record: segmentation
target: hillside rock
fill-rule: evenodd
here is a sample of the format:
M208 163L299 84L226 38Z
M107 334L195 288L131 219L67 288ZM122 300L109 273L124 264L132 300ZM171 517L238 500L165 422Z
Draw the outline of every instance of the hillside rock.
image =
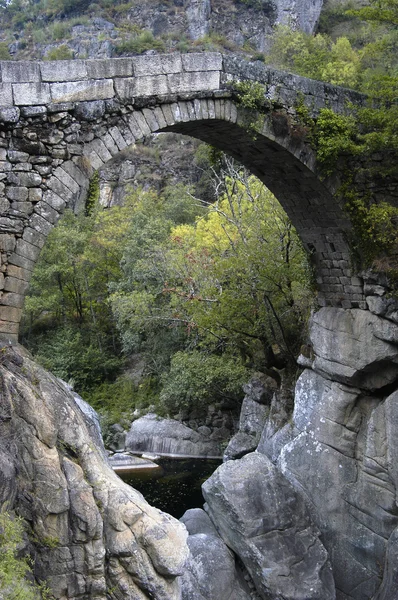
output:
M0 490L1 508L16 512L25 519L30 534L35 576L41 580L46 579L55 599L116 600L125 599L180 600L180 587L177 576L183 572L188 553L185 527L171 517L148 505L142 495L120 480L107 463L97 439L92 436L83 414L76 404L71 392L60 382L33 362L22 349L7 347L1 349L0 372L1 399L0 444L1 485Z

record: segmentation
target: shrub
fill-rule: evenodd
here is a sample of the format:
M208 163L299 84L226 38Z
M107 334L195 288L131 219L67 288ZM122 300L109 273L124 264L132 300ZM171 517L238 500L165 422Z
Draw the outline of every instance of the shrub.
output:
M12 58L9 52L8 48L8 44L5 42L0 42L0 60L11 60Z
M205 412L208 405L223 400L238 402L243 398L242 386L249 379L249 371L241 364L239 358L206 354L196 351L192 352L178 352L172 357L170 371L162 377L163 388L160 394L160 402L170 413L175 415L182 409L201 409Z
M129 39L125 40L115 47L115 52L119 55L129 53L137 54L141 54L146 51L152 49L160 51L164 51L164 43L160 40L156 39L150 31L145 30L138 35L135 35Z
M74 52L65 44L59 46L48 51L44 59L47 60L69 60L74 58Z

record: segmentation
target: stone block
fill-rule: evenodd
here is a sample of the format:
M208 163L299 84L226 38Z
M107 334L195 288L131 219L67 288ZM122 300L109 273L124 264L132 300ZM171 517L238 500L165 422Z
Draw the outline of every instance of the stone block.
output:
M21 162L23 163L18 163L16 164L12 167L13 171L30 171L32 170L32 166L31 164L26 162Z
M37 173L33 172L13 172L8 174L7 178L9 182L14 185L20 187L25 187L27 188L39 186L41 184L42 180L41 176Z
M0 83L0 106L12 106L13 104L13 97L11 84L4 83Z
M12 170L12 165L7 161L0 161L0 173L4 173L8 172Z
M45 106L24 106L26 107L21 107L21 115L25 117L33 117L45 115L47 112L47 107Z
M48 222L52 224L56 224L60 217L60 213L51 207L45 202L41 201L35 207L34 212L42 217Z
M160 107L167 125L173 125L175 121L174 120L173 114L171 110L170 105L166 104Z
M29 201L31 202L35 202L35 203L40 201L42 197L42 192L41 188L30 188L29 191Z
M62 164L62 169L81 187L88 187L89 182L87 175L83 173L81 169L71 160L70 160Z
M178 73L182 71L181 55L177 54L162 54L164 55L144 56L133 57L133 61L134 75L138 77L143 76L157 75L174 73Z
M1 108L0 111L0 121L7 123L15 123L19 122L20 112L19 108L15 107L11 107L9 108Z
M8 234L0 234L0 251L3 252L9 252L14 250L16 243L16 239L14 235Z
M152 132L156 132L159 128L159 125L151 109L144 108L143 110L142 108L142 113L149 127Z
M14 150L9 150L7 154L8 154L8 159L11 163L26 162L29 160L29 155L28 153Z
M75 181L73 177L62 168L64 167L57 167L54 172L54 176L55 176L65 185L69 188L71 192L75 193L75 194L80 192L80 188L79 184Z
M33 207L32 203L26 201L24 202L13 201L11 205L11 209L14 211L20 212L24 215L29 215L33 212Z
M120 58L116 59L108 59L88 60L86 61L87 75L89 78L100 79L118 77L129 77L133 75L133 62L131 58Z
M7 158L7 150L4 148L0 148L0 161L5 161Z
M48 205L54 209L59 212L62 212L66 205L66 202L59 196L54 192L50 190L46 190L44 193L43 197L43 201L47 203Z
M26 269L15 265L13 264L9 264L7 270L7 275L10 277L28 281L30 280L32 273L32 271Z
M144 76L133 79L132 96L144 97L148 96L157 95L165 95L169 93L168 86L167 75L158 75L154 76Z
M114 141L113 137L111 136L109 132L106 133L106 134L102 136L102 140L105 145L111 154L113 156L118 153L119 150L117 146Z
M17 308L21 308L22 309L24 303L25 297L24 295L13 293L15 292L5 292L5 291L1 293L1 297L0 299L1 305L6 306Z
M41 216L35 213L30 219L29 223L32 228L38 231L44 235L47 236L52 229L53 225L47 221ZM23 265L17 265L20 266L25 266ZM17 264L19 263L15 263L13 264Z
M222 70L222 56L220 53L216 53L206 52L207 53L202 53L182 54L182 64L184 71L192 72L193 71L217 71Z
M26 227L23 234L22 239L38 247L38 248L42 248L44 245L46 240L46 236L43 234L29 227Z
M161 109L161 107L156 107L152 109L152 111L160 129L167 127L167 123L165 119L164 115Z
M87 79L88 75L86 65L86 61L82 60L73 60L69 61L47 61L40 63L40 69L43 82L62 82L82 80Z
M50 84L52 102L66 102L85 101L106 99L113 98L115 94L114 92L113 81L110 79L105 79L101 80L73 81L62 83L54 83Z
M28 259L19 255L14 252L8 259L8 272L11 273L10 268L11 266L20 267L23 271L27 270L32 271L34 270L35 262Z
M129 125L131 129L134 136L139 139L143 137L152 133L145 119L140 111L135 111L129 118Z
M49 83L21 83L19 84L12 84L15 105L41 105L49 103L51 100Z
M98 156L101 161L101 165L111 159L112 155L102 140L96 139L91 142L85 146L84 150L84 154L89 156L92 151ZM96 165L92 165L96 168Z
M24 225L22 220L19 218L0 217L0 233L8 233L6 234L15 233L22 233Z
M40 253L40 248L22 239L18 239L16 245L15 252L21 256L25 257L32 261L36 261Z
M53 176L47 180L47 184L48 188L55 192L59 196L67 203L71 200L73 196L73 192L63 183L62 183L57 177Z
M2 334L9 334L12 339L18 334L19 328L19 321L15 322L11 322L7 320L2 320L5 316L9 316L9 308L5 306L3 310L0 306L0 313L1 317L0 324L0 337L2 337ZM17 337L16 338L15 341L17 341Z
M8 276L4 279L4 291L12 292L19 295L24 296L29 286L29 282L24 280Z
M40 82L40 71L38 63L33 61L1 61L0 65L2 81L5 83Z
M115 126L111 128L110 127L109 132L116 144L119 150L122 150L127 147L127 143L125 141L118 128L118 127Z
M4 284L5 280L4 275L1 271L0 273L0 289L1 291L4 287Z
M199 72L192 72L167 75L170 93L192 92L199 91L210 91L219 89L220 83L220 71L214 71L208 72L203 71Z
M10 321L12 322L19 323L22 315L22 308L23 302L19 306L15 306L6 300L4 297L7 294L3 294L3 296L0 300L1 311L0 315L2 320Z

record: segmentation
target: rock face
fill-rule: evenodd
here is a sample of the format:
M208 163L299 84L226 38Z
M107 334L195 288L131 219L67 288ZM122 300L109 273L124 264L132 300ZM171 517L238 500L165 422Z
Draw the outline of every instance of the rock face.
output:
M159 417L155 414L150 413L134 421L126 437L126 449L133 452L150 452L154 453L182 455L201 457L221 457L221 452L220 442L211 440L208 435L195 431L184 425L180 422L172 419L164 419Z
M254 376L248 384L244 386L245 396L242 403L238 432L233 436L224 452L224 460L239 458L257 448L263 430L269 415L269 407L274 393L277 389L276 381L260 373Z
M239 460L223 463L203 486L203 493L208 505L208 512L225 542L243 561L252 578L261 597L283 600L333 600L335 596L334 582L327 553L319 538L320 532L313 524L302 497L281 473L265 456L258 453L252 453Z
M65 386L30 360L21 349L2 347L0 364L0 464L2 473L0 491L1 508L14 511L25 519L30 539L29 548L35 558L34 571L37 579L46 579L55 598L73 600L81 599L180 600L180 587L177 576L183 572L188 553L185 527L171 517L148 505L141 494L122 482L107 464L103 452L88 428L83 414Z
M182 600L248 600L250 596L250 590L238 571L234 554L227 546L218 533L208 515L202 509L191 509L186 512L181 519L189 531L188 544L190 551L190 556L186 570L181 579L182 595Z

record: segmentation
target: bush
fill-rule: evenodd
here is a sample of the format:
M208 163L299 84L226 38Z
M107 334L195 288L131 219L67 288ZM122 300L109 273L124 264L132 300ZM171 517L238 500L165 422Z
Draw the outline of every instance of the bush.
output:
M48 51L43 60L69 60L74 58L74 52L65 44L59 46Z
M8 44L5 42L0 42L0 60L11 60L12 58L9 52L8 48Z
M127 40L125 40L115 47L115 51L118 55L130 53L137 54L141 54L146 51L152 49L160 51L164 51L164 44L161 40L157 40L150 31L145 30L138 35L136 35Z
M41 585L34 584L26 579L33 576L29 557L20 557L19 552L20 548L23 544L23 519L14 517L9 512L0 513L0 596L2 600L37 600L49 598L49 593L47 588Z
M239 403L243 398L242 386L249 379L249 371L241 364L239 358L206 354L196 351L191 352L178 352L172 357L170 371L162 377L163 388L160 394L160 402L170 414L175 415L182 409L195 410L201 409L205 412L209 404L225 400Z

